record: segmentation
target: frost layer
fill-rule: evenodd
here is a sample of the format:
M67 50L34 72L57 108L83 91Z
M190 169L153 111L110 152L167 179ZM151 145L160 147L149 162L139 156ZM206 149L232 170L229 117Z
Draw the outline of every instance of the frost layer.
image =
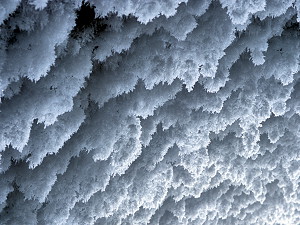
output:
M0 224L163 224L297 224L300 220L300 125L300 75L299 71L300 39L299 22L300 2L292 0L246 0L242 1L224 0L128 0L120 1L92 0L88 1L74 0L5 0L0 3L0 212Z

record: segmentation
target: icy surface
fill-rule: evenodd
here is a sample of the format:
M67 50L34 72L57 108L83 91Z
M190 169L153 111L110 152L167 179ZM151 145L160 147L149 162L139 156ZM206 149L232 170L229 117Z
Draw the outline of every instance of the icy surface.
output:
M300 37L300 0L113 0L1 0L0 6L0 224L68 224L72 225L97 224L119 225L124 224L198 225L203 224L298 224L300 220Z

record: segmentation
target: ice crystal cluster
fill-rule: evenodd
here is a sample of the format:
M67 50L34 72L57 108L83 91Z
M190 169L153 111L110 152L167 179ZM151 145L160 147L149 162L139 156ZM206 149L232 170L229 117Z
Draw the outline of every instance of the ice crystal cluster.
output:
M60 0L0 0L0 9L0 224L26 225L37 224L68 224L72 225L99 224L117 225L146 224L176 225L225 224L298 224L300 220L300 79L299 65L300 45L300 0Z

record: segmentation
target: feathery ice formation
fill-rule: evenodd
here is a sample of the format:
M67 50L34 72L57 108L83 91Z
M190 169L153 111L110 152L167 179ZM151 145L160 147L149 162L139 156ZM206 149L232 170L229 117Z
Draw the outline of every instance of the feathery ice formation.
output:
M300 44L300 0L106 0L1 0L0 5L0 183L0 224L106 224L111 225L124 224L187 224L297 224L300 220L300 77L299 66Z

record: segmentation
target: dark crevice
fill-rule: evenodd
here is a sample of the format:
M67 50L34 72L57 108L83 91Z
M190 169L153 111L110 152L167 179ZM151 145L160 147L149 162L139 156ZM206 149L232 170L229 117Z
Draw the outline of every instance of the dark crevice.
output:
M95 6L91 6L90 4L83 1L82 5L78 11L76 11L77 18L75 19L76 24L72 32L71 31L71 36L74 38L79 38L86 28L92 28L95 36L99 35L102 32L106 30L107 26L108 25L104 23L105 19L106 18L96 18L95 10Z
M95 18L95 13L94 9L95 7L89 5L91 4L87 3L82 2L82 5L80 9L76 12L77 16L76 20L75 21L76 23L75 30L82 30L87 27L91 26Z

